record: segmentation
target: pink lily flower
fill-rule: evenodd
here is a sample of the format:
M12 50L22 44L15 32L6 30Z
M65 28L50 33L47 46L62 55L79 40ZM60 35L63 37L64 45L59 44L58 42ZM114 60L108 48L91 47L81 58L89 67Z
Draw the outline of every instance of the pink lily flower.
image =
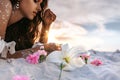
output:
M97 59L93 60L91 63L92 65L99 66L103 64L101 60Z
M12 80L29 80L31 79L27 76L20 75L22 76L18 75L15 75L17 76L14 76Z

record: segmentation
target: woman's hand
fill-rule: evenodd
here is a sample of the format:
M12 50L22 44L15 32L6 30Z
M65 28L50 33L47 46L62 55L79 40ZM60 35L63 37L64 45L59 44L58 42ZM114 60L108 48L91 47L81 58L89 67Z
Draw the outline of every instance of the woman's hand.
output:
M44 44L45 49L48 53L48 54L53 51L57 50L61 50L61 45L60 44L52 43L46 43L48 44Z
M50 25L54 20L55 22L56 16L50 9L49 9L45 10L45 11L42 17L43 23L45 25Z

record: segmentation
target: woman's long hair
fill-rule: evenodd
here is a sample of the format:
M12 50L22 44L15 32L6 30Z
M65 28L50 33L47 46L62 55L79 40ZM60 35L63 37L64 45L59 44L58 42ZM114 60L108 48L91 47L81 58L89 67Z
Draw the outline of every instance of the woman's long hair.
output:
M40 14L43 14L44 9L46 8L48 4L48 0L43 0L43 1L40 5L42 9L43 10L39 11L33 20L30 20L26 18L24 18L17 22L7 27L5 36L5 40L6 42L15 41L16 43L16 50L20 50L24 49L31 48L34 43L34 42L36 38L36 35L37 37L39 32L38 28L38 25L42 22L42 18ZM16 4L18 0L10 0L12 4L12 6L13 8ZM43 41L45 40L40 39ZM42 36L44 36L43 34Z

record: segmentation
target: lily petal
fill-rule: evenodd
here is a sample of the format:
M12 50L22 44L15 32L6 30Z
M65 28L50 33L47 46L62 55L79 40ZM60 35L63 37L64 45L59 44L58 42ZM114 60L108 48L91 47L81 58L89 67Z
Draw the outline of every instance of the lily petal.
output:
M86 51L82 50L78 47L74 47L69 50L69 55L72 57L76 57L81 53Z
M62 63L62 55L61 51L54 51L48 55L46 59L47 62L58 63L58 64Z
M68 52L69 46L68 44L65 44L61 46L62 50L63 54L64 53Z
M71 71L75 69L76 67L71 66L70 64L66 64L64 68L62 69L65 71Z
M79 57L77 58L73 58L70 62L70 64L74 67L81 67L85 65L85 62Z

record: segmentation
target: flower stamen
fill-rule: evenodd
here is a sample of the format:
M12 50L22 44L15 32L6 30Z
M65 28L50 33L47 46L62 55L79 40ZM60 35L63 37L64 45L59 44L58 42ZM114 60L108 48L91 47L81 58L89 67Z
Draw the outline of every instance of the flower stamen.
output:
M62 59L66 61L65 62L69 63L70 61L70 57L66 57Z

